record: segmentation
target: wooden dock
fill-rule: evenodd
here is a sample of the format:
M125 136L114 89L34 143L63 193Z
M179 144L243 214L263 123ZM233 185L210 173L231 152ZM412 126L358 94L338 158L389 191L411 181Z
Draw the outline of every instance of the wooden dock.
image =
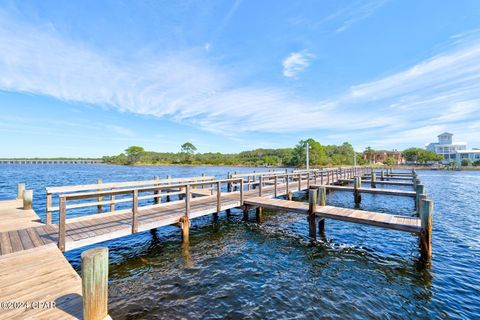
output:
M405 190L386 189L376 188L357 188L360 193L379 194L384 195L399 196L403 196L415 198L417 194L415 191ZM317 188L324 187L328 189L328 190L354 192L356 188L348 186L328 185L313 185L310 187Z
M376 184L385 185L404 186L414 186L414 184L409 182L393 181L379 181L377 180L373 183ZM351 179L340 179L339 182L344 183L353 183L353 180ZM362 183L372 183L372 180L368 179L362 179Z
M181 227L182 241L188 242L191 219L212 215L214 220L222 210L228 214L232 208L243 208L244 217L248 217L248 206L257 207L257 219L263 207L307 214L310 237L314 237L314 222L319 219L319 229L324 230L324 218L385 228L418 234L420 239L422 259L429 260L431 252L431 204L424 193L423 185L416 191L359 188L359 181L369 171L365 168L342 168L338 169L286 172L262 172L237 175L229 174L228 179L216 180L212 177L200 177L162 180L156 177L152 180L144 181L113 183L101 183L88 185L47 187L46 223L41 223L33 210L23 210L21 200L0 202L0 300L8 299L26 301L39 299L55 301L57 308L37 310L0 310L0 318L35 318L62 319L82 317L82 281L63 256L62 252L169 225ZM415 197L419 207L419 218L327 206L325 198L326 188L339 191L354 191L356 197L361 193L400 195ZM310 204L292 201L292 192L300 192L309 191ZM69 210L92 207L92 213L81 217L67 218ZM352 179L356 181L354 187L338 186L333 184ZM116 205L121 203L132 205L120 209ZM58 222L53 224L52 217L57 214ZM317 206L317 191L322 195ZM288 200L276 199L284 195Z
M314 212L317 218L326 218L354 223L364 224L418 234L421 230L421 222L419 218L392 214L388 214L359 210L329 206L317 206ZM272 209L299 213L304 214L308 214L309 204L300 202L277 199L272 199L261 197L253 197L245 200L245 204L248 205Z

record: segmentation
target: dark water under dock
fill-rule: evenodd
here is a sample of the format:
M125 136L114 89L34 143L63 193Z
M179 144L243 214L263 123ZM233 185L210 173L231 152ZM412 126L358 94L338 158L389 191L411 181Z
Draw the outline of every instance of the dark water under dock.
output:
M161 228L155 233L146 232L105 243L110 249L110 315L115 319L199 318L203 319L226 318L317 318L322 317L345 318L434 318L471 319L480 317L480 172L418 171L419 175L435 205L433 229L433 260L431 269L425 269L418 263L417 236L379 228L328 220L326 224L326 240L312 246L308 243L306 218L293 213L266 212L265 222L259 226L251 213L252 220L246 223L241 220L242 212L233 210L233 216L229 218L222 214L216 224L208 217L193 220L189 248L181 246L179 229L172 227ZM191 177L204 173L225 179L227 171L252 172L250 168L204 167L132 167L97 165L6 165L0 167L0 199L11 199L16 193L16 182L27 182L27 188L34 188L34 208L41 217L45 217L45 186L93 183L100 177L106 182L150 179L154 176ZM364 194L361 208L366 210L411 215L414 209L412 198ZM353 208L352 193L333 192L327 196L327 204ZM65 254L78 271L80 253L85 248ZM412 189L404 186L387 186L392 189ZM71 215L86 213L80 210Z

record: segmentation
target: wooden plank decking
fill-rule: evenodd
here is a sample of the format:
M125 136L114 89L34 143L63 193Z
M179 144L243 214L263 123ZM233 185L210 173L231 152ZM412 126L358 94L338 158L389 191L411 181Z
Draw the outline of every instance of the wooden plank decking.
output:
M361 193L380 194L385 195L402 196L413 197L417 196L415 191L403 190L385 189L379 188L358 188L359 192ZM330 190L339 191L345 191L352 192L354 191L354 187L345 186L327 185L312 185L312 187L324 187Z
M18 308L0 308L0 319L82 319L82 291L81 278L65 258L55 244L52 244L29 250L25 250L8 255L0 256L0 290L2 302L10 301L20 303L28 303L29 305L22 305ZM38 305L29 304L38 302L43 303Z
M38 216L33 209L27 210L22 210L22 200L14 199L16 200L10 200L0 201L0 232L5 232L22 228L42 226L43 224Z
M406 216L373 212L328 206L317 206L315 213L318 218L327 218L355 223L363 224L419 234L421 230L421 222L419 218ZM306 203L277 199L272 199L261 197L252 197L247 199L244 203L248 205L256 206L278 210L284 210L303 214L307 214L309 205Z

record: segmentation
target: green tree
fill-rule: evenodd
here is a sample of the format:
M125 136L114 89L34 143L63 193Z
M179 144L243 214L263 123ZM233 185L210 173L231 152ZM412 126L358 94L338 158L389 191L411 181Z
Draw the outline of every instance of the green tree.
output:
M145 153L145 149L139 146L131 146L126 149L125 150L126 155L128 164L134 164L140 161L140 160Z
M184 161L188 163L191 163L193 159L195 152L197 149L193 144L189 142L185 142L185 143L181 145L181 152L184 156Z
M392 157L388 157L384 160L383 164L384 162L384 165L391 166L395 165L396 164L396 160Z
M439 161L443 160L443 159L442 155L440 155L428 150L419 148L409 148L405 150L404 149L403 153L407 161L414 161L420 163L425 163L429 161Z
M305 165L306 161L306 145L308 142L309 148L309 165L320 165L325 159L325 151L322 145L318 142L311 138L308 139L299 141L299 142L293 150L292 162L296 166L301 166Z

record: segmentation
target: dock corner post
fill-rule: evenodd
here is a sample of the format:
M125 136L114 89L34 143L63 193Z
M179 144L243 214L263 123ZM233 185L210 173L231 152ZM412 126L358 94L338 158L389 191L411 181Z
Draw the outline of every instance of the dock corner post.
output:
M298 191L301 192L301 185L302 175L300 172L298 175Z
M22 199L23 197L23 193L25 189L25 183L18 183L17 186L17 199Z
M232 184L233 183L229 182L227 184L227 192L232 192ZM227 178L227 179L231 179L232 178L232 174L229 172L228 171Z
M32 209L33 195L33 190L24 190L23 193L22 197L23 199L23 210L30 210Z
M289 176L287 172L285 175L285 185L286 189L285 190L285 194L287 195L287 199L290 191L289 188ZM291 200L290 198L289 200Z
M159 190L157 189L155 189L154 192L154 204L159 204L160 202L159 194ZM159 185L158 180L159 182L159 178L158 176L154 176L154 187L158 187Z
M102 206L100 203L97 207L97 211L98 213L102 213ZM97 182L99 185L103 183L102 178L98 178ZM97 201L100 202L104 199L103 198L102 196L98 196ZM101 188L97 190L100 192L103 190Z
M66 198L64 197L60 197L59 202L59 219L58 228L59 232L58 241L58 245L59 249L63 252L65 252L66 221Z
M360 204L361 202L361 194L360 190L361 186L361 177L357 176L354 179L354 201L356 205Z
M81 267L82 289L83 311L83 319L88 320L105 319L108 314L108 247L99 247L93 249L87 250L81 253Z
M46 223L47 225L52 224L52 213L51 209L52 203L52 194L47 191L46 194Z
M321 187L319 188L318 189L318 205L321 206L326 206L326 189L325 187ZM318 234L323 237L325 236L325 218L320 218L318 222Z
M308 218L307 218L309 226L309 237L311 241L317 240L316 239L316 223L315 225L316 220L315 218L317 199L317 190L315 189L310 189L308 190L309 196L309 201Z
M132 214L132 234L137 233L138 231L138 191L139 190L135 189L133 191L133 195Z
M425 262L430 262L432 254L432 232L433 210L433 201L425 199L420 200L420 211L421 229L419 237L419 243L420 247L421 259Z
M307 174L307 188L310 188L310 171L308 171Z
M371 186L372 188L376 188L376 173L374 172L372 172L371 177Z
M191 198L190 185L188 184L186 185L185 206L185 215L180 218L180 220L182 231L182 241L184 244L189 242L189 237L190 221L189 216L190 218L190 196Z

